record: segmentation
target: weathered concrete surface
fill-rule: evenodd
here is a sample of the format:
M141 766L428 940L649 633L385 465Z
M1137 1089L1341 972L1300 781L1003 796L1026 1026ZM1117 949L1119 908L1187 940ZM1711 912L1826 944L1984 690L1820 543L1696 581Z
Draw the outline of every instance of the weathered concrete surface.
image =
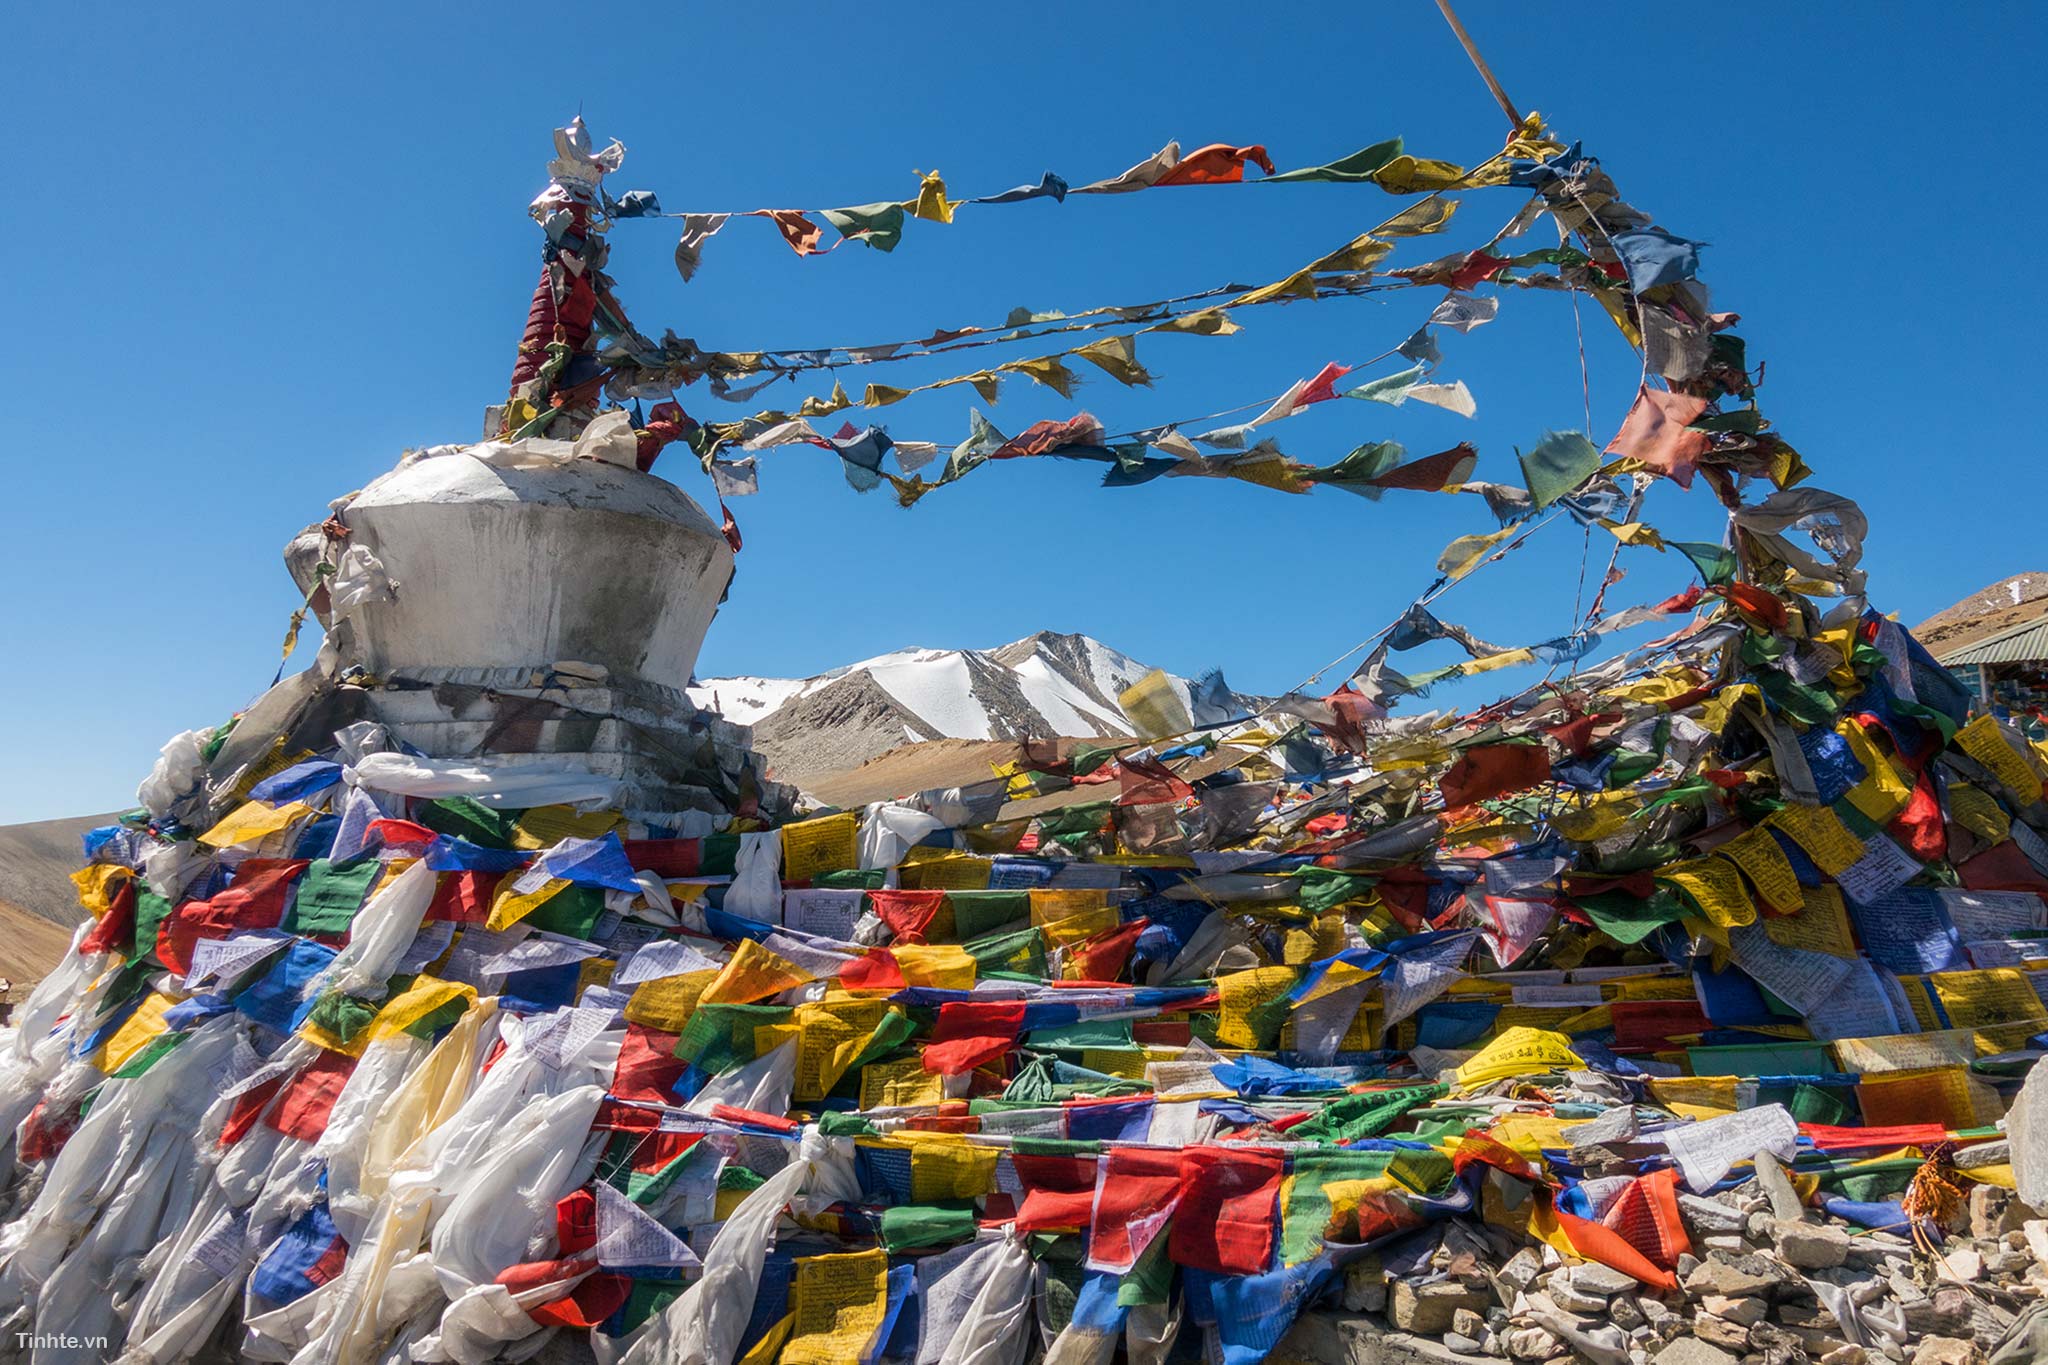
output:
M600 665L612 675L682 688L732 572L733 555L717 525L684 492L659 477L598 460L542 458L503 464L456 451L413 459L365 487L345 508L349 547L367 547L398 586L395 600L374 603L351 615L343 655L380 676L392 674L432 681L460 673L466 681L499 682L485 671L530 669L570 661ZM310 587L311 559L303 548L318 530L311 527L286 553L301 588Z

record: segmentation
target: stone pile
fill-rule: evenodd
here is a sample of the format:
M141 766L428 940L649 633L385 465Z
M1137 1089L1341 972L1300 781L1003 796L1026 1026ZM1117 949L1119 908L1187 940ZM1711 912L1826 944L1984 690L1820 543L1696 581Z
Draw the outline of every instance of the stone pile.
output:
M2008 1365L2048 1359L2048 1220L1997 1185L1976 1184L1921 1248L1901 1232L1858 1228L1802 1203L1781 1164L1763 1152L1752 1179L1710 1196L1679 1195L1680 1210L1695 1251L1679 1258L1677 1291L1661 1291L1598 1262L1574 1262L1548 1246L1523 1244L1496 1227L1462 1219L1443 1224L1435 1250L1397 1271L1371 1256L1348 1269L1341 1313L1306 1315L1272 1358L1276 1361L1388 1365L1488 1358L1529 1363L1584 1361L1596 1365ZM1972 1150L1978 1162L2004 1160L2003 1142Z

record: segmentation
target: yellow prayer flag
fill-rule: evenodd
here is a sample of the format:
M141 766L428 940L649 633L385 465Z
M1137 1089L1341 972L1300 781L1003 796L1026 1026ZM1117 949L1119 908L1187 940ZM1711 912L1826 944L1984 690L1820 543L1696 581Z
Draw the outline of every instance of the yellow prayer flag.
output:
M1277 299L1290 298L1312 299L1317 297L1317 288L1312 269L1305 268L1281 281L1252 290L1233 301L1232 307L1258 304Z
M1458 186L1467 174L1465 168L1446 161L1404 155L1393 158L1372 174L1371 179L1388 193L1407 194L1439 191Z
M998 1149L973 1142L954 1134L902 1131L888 1140L888 1145L909 1147L912 1202L927 1203L948 1200L978 1198L994 1192Z
M1103 907L1098 909L1084 911L1039 926L1047 944L1052 947L1065 947L1079 943L1119 928L1123 922L1120 912L1115 907Z
M914 849L899 868L899 883L903 889L930 890L986 890L995 865L991 859L953 850Z
M860 1106L864 1110L938 1105L944 1098L943 1077L925 1070L920 1057L914 1056L893 1061L869 1063L860 1069Z
M928 173L916 172L921 178L919 192L911 207L912 215L918 218L943 224L952 224L955 209L961 201L951 201L946 196L946 186L939 172Z
M1571 1048L1569 1039L1562 1034L1519 1026L1503 1032L1451 1074L1458 1089L1471 1090L1509 1076L1542 1073L1582 1068L1584 1063Z
M463 1000L473 1005L477 999L475 988L465 983L442 980L421 974L404 991L386 1001L364 1033L369 1041L383 1041L404 1034L405 1030L456 1000Z
M316 814L309 805L295 801L276 808L259 801L249 801L240 806L197 838L200 843L216 848L239 847L255 844L286 829L296 822Z
M132 869L117 864L105 863L93 863L70 873L70 879L75 885L78 902L96 919L102 917L111 906L122 883L134 876Z
M1464 577L1480 564L1496 547L1524 528L1517 526L1509 526L1492 533L1462 536L1452 541L1441 554L1437 563L1438 572L1454 580Z
M522 893L515 889L515 884L526 875L525 870L516 869L506 873L499 881L485 928L494 932L508 928L529 916L540 906L573 884L563 878L550 878L534 891Z
M825 872L854 868L858 863L858 814L849 811L814 819L796 822L782 827L783 877L788 882L806 882Z
M1443 230L1459 207L1460 200L1451 199L1428 199L1407 207L1378 225L1374 230L1377 234L1394 237L1406 237L1432 234Z
M1338 272L1353 273L1368 270L1393 250L1392 244L1366 233L1310 264L1306 269L1319 273Z
M1852 959L1859 955L1844 901L1838 888L1829 885L1813 888L1801 888L1801 909L1792 915L1764 917L1762 923L1769 940L1783 947L1820 952Z
M624 1010L627 1022L669 1033L680 1033L710 985L720 974L716 968L642 981L636 986Z
M1948 784L1947 793L1950 819L1988 844L1999 844L2011 836L2011 821L1994 797L1977 785L1957 780Z
M845 1365L865 1358L886 1317L888 1266L888 1252L876 1247L867 1251L796 1258L789 1297L792 1328L780 1356L780 1365Z
M1860 813L1875 823L1888 823L1906 807L1913 794L1913 784L1902 776L1894 761L1876 742L1862 724L1853 717L1844 717L1836 728L1857 760L1866 770L1866 777L1846 793L1846 797Z
M623 829L626 820L619 812L601 810L586 812L564 805L551 805L526 809L512 828L512 842L517 849L537 850L551 847L567 838L596 839Z
M1862 843L1851 834L1831 807L1788 804L1772 814L1766 822L1782 830L1807 853L1824 873L1835 877L1861 859L1866 854Z
M732 956L698 998L701 1004L743 1004L758 1001L814 980L808 972L751 939L740 939Z
M1754 923L1758 912L1734 864L1725 860L1709 857L1670 865L1655 870L1654 878L1682 890L1717 932L1714 936L1724 940L1728 929Z
M1802 891L1795 872L1782 848L1767 828L1757 826L1715 848L1714 854L1733 862L1747 878L1767 907L1782 914L1799 910L1803 904Z
M883 1019L894 1011L886 1002L835 994L824 1001L799 1005L793 1015L799 1038L793 1097L800 1102L820 1102L830 1093L875 1034Z
M2023 972L2013 968L1990 969L1933 973L1925 978L1951 1022L1959 1029L2048 1019L2048 1011Z
M1242 327L1219 308L1211 307L1142 329L1149 332L1163 332L1212 336L1229 336L1241 331Z
M97 1062L100 1070L108 1074L116 1072L151 1043L169 1031L163 1018L174 1002L171 996L153 990L103 1044Z
M1297 969L1286 966L1269 966L1230 973L1217 978L1220 1018L1216 1037L1221 1046L1237 1048L1258 1048L1261 1037L1250 1016L1253 1012L1286 994L1300 977Z
M899 945L890 948L907 985L949 989L972 989L978 972L976 959L961 946L940 944Z
M1955 743L1971 758L1988 769L2008 791L2020 807L2031 805L2042 796L2042 782L2030 762L2013 746L1996 720L1987 713L1976 717L1956 732Z

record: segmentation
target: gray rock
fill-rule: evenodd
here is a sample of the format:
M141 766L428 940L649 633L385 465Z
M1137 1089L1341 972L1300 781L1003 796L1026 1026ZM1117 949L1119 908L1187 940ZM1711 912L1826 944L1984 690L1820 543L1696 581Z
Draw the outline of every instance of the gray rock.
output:
M1693 1320L1692 1329L1696 1337L1708 1343L1735 1351L1746 1351L1750 1343L1750 1328L1711 1315L1701 1314Z
M1814 1224L1780 1220L1773 1226L1772 1233L1778 1254L1789 1264L1797 1269L1812 1270L1843 1266L1846 1262L1853 1241L1846 1230L1830 1224Z
M1633 1332L1648 1325L1648 1320L1638 1299L1633 1294L1617 1294L1609 1300L1608 1315L1611 1322L1626 1331Z
M1268 1359L1274 1365L1469 1365L1469 1359L1434 1339L1393 1331L1375 1318L1362 1315L1310 1312L1302 1314Z
M1608 1301L1606 1296L1582 1292L1574 1281L1560 1277L1551 1282L1547 1291L1557 1306L1567 1311L1584 1315L1603 1314L1607 1308Z
M1658 1299L1645 1297L1636 1301L1638 1309L1652 1327L1661 1328L1676 1321L1679 1315L1671 1308Z
M1526 1292L1543 1272L1542 1256L1535 1249L1525 1247L1514 1254L1495 1274L1496 1281L1507 1286L1510 1291L1502 1296L1503 1302L1511 1302L1514 1293Z
M1677 1197L1682 1220L1690 1232L1697 1236L1739 1233L1744 1228L1746 1216L1743 1211L1714 1199L1705 1198L1681 1192Z
M1446 1348L1462 1355L1479 1355L1484 1353L1484 1346L1478 1338L1466 1336L1453 1331L1443 1334L1442 1343Z
M1692 1338L1681 1338L1665 1347L1653 1356L1654 1365L1736 1365L1736 1357L1705 1342Z
M1545 1328L1533 1325L1513 1329L1506 1334L1506 1347L1510 1357L1519 1360L1541 1361L1564 1351L1563 1343Z
M1682 1280L1683 1287L1687 1295L1696 1299L1712 1294L1735 1298L1765 1295L1785 1278L1781 1272L1775 1272L1768 1262L1757 1256L1740 1256L1716 1250Z
M2009 1191L1987 1184L1978 1184L1971 1188L1969 1198L1970 1236L1987 1240L2002 1237L2008 1233L2020 1230L2031 1214Z
M1807 1210L1776 1157L1768 1152L1759 1152L1753 1159L1757 1182L1768 1199L1771 1211L1776 1218L1788 1221L1804 1221Z
M1938 1336L1929 1336L1918 1343L1912 1358L1913 1365L1984 1365L1985 1356L1975 1342L1961 1338Z
M1587 1262L1571 1268L1569 1275L1573 1287L1581 1292L1606 1297L1625 1292L1632 1292L1638 1288L1638 1281L1625 1273L1597 1262Z
M1377 1256L1347 1267L1342 1303L1345 1310L1352 1313L1385 1312L1389 1295L1388 1284Z
M1460 1308L1479 1313L1487 1306L1490 1296L1484 1289L1454 1279L1419 1285L1407 1281L1394 1281L1387 1311L1390 1320L1397 1329L1419 1335L1438 1336L1451 1328L1454 1316Z
M1739 1298L1714 1294L1703 1297L1698 1304L1703 1312L1746 1328L1763 1320L1769 1311L1769 1304L1763 1297L1753 1296Z

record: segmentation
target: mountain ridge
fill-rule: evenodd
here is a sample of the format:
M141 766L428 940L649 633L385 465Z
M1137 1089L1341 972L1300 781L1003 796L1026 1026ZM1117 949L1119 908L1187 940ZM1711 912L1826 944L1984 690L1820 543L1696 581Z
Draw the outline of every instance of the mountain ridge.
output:
M697 705L754 729L754 743L786 781L852 768L903 744L939 739L1000 740L1049 737L1120 738L1138 733L1116 698L1154 669L1085 634L1044 630L989 649L911 647L796 679L742 675L694 680L688 692ZM1256 701L1231 691L1217 669L1192 678L1167 672L1172 689L1197 725L1228 719Z

